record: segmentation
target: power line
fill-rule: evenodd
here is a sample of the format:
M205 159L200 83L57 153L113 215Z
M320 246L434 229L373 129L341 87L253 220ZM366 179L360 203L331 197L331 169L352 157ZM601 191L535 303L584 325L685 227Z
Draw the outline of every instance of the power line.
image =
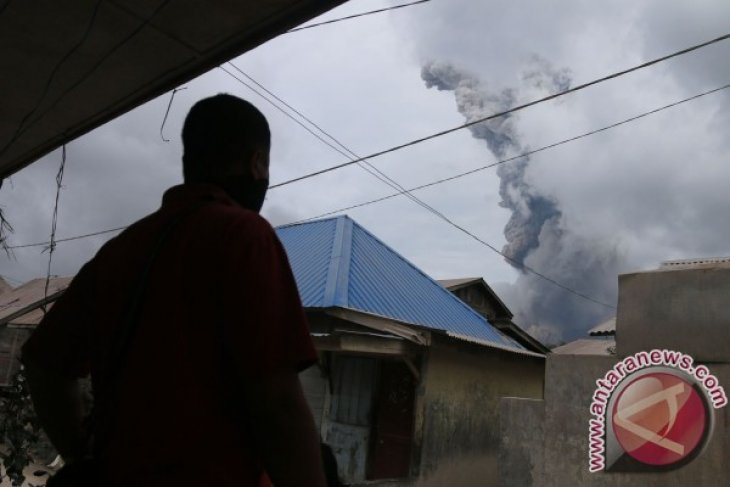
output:
M113 228L80 235L70 237L61 239L56 239L55 242L57 244L59 243L77 240L91 237L115 232L120 231L126 229L129 225L118 227ZM48 246L52 242L48 241L43 241L45 242L40 242L18 245L8 247L11 249L16 249L36 247L44 247Z
M684 99L623 120L610 125L544 146L533 150L527 151L515 156L508 158L458 174L408 189L409 192L415 191L467 176L509 162L563 145L634 121L699 98L723 90L730 88L730 83L721 87L698 94ZM341 212L373 204L393 198L402 194L400 192L350 206L344 207L291 223L297 224L332 215ZM56 244L116 232L126 229L128 225L55 240ZM39 242L9 246L8 249L18 249L36 247L44 247L50 245L49 241Z
M279 106L265 95L228 71L221 68L228 74L276 108L289 118L302 127L308 132L323 143L349 160L359 159L360 157L355 153L316 123L289 104L231 62L227 63L262 90L275 99L304 120L326 137L330 139L336 146L326 140L307 126L301 121ZM365 159L356 163L364 170L385 184L403 193L417 204L422 206L428 210L428 205L418 199L414 196L407 193L404 187L400 186L397 182L384 173Z
M172 90L171 95L160 129L160 136L163 142L170 142L170 140L165 138L163 133L164 127L170 112L172 105L174 99L177 92L187 89L187 87L180 87Z
M431 0L418 0L418 1L370 11L364 12L343 17L320 22L299 27L291 29L286 32L287 34L303 30L343 21L374 14L412 6L428 2Z
M563 96L624 75L656 64L730 38L730 33L717 38L644 63L574 87L509 109L501 112L420 138L371 154L365 157L354 160L317 171L272 185L269 189L274 189L346 167L366 159L371 159L409 147L462 129L519 111Z
M49 252L46 281L45 280L44 295L44 299L47 300L51 274L51 269L53 256L56 246L55 237L57 226L58 212L59 202L66 162L66 146L65 143L62 147L62 154L61 163L56 178L56 194L51 227L50 241L47 249ZM46 313L46 308L44 304L42 307L44 314Z
M529 266L510 257L462 226L456 223L441 212L417 197L398 183L360 157L360 162L366 162L368 166L384 178L378 178L398 191L398 194L404 194L414 202L440 219L498 254L519 268L535 275L552 284L557 286L566 291L596 304L610 308L614 307L573 289L551 278ZM243 75L310 123L350 154L358 159L357 155L334 137L266 88L234 65L229 63ZM249 86L254 91L280 110L284 111L269 99ZM287 115L301 125L304 125L289 114ZM334 147L332 148L338 152L343 153Z
M594 130L531 150L519 154L496 162L454 175L407 189L410 192L416 191L474 174L488 169L572 142L606 131L680 105L717 92L730 88L730 84L725 85L663 106ZM297 224L333 215L341 212L359 208L384 201L399 196L402 192L398 192L389 195L323 213L291 223Z

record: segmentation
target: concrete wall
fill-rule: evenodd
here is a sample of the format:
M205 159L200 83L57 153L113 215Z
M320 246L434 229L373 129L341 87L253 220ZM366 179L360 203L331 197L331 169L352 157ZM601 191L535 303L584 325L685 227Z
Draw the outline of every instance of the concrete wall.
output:
M328 384L327 379L323 374L322 370L319 365L314 365L300 373L299 377L303 392L312 411L317 429L322 434L321 430L326 406L326 398L328 391Z
M459 341L437 338L429 353L423 393L423 426L419 480L414 484L420 487L443 485L466 487L488 487L498 485L497 461L499 444L499 398L506 396L542 398L543 388L544 359L504 352Z
M653 348L665 348L690 354L698 361L730 363L730 341L727 336L730 331L730 310L729 306L730 286L730 267L712 267L708 268L662 270L629 274L619 276L619 296L617 318L617 356L622 357Z
M544 433L545 409L543 400L515 398L503 398L500 402L500 443L498 461L499 485L504 486L526 486L541 485L544 474Z
M716 410L714 431L706 450L696 459L680 469L659 473L590 473L588 469L588 428L590 402L596 386L595 379L600 378L615 364L616 358L550 355L547 361L544 401L527 404L522 401L506 400L502 404L503 455L500 467L500 486L553 487L576 486L605 487L666 487L670 486L717 487L730 485L730 464L727 453L730 449L730 419L727 408ZM730 365L708 364L725 389L730 390ZM544 417L543 431L534 427L532 413ZM534 408L543 409L543 413L536 412Z

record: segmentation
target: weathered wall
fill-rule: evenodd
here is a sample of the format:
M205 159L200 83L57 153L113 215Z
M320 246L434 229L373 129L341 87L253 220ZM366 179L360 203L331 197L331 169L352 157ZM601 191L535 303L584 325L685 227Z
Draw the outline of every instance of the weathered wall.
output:
M427 366L423 402L424 410L419 481L414 484L420 487L435 485L452 485L462 487L486 487L497 485L497 458L499 443L499 398L507 396L531 398L541 398L543 393L544 359L511 353L458 341L436 338L430 352Z
M730 312L728 306L728 297L730 293L730 266L688 269L675 269L619 275L619 296L617 316L617 356L623 357L654 348L665 348L690 354L698 361L730 363L730 341L727 336L730 329Z
M715 410L715 429L706 450L696 459L680 469L661 473L589 473L588 468L588 428L590 402L596 386L595 380L603 376L617 361L611 358L550 355L546 368L544 470L543 481L528 485L551 487L577 486L606 487L659 487L691 485L695 487L716 487L730 485L730 463L728 459L730 440L728 409ZM730 391L730 365L709 364L712 373L716 375L725 389Z
M500 443L498 461L499 486L527 486L540 485L544 474L544 453L543 448L545 409L543 400L515 398L503 398L500 402Z
M478 312L489 320L493 321L498 318L502 317L503 311L495 305L494 301L487 298L486 292L482 291L476 286L468 286L452 292L463 301L467 303Z
M328 390L327 379L323 374L322 370L319 365L313 365L299 374L300 382L306 399L312 411L317 429L321 434L321 429L325 411L325 405L327 390Z

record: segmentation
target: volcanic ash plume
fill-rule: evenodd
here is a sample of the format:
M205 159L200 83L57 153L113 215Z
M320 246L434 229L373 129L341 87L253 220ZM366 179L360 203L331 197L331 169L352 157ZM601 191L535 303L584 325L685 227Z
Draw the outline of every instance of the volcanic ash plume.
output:
M615 302L617 271L620 259L616 248L580 235L567 228L558 202L528 182L529 157L523 157L499 166L501 206L512 212L503 232L507 242L503 249L508 262L521 272L515 285L502 291L518 322L542 339L555 341L573 338L611 314L611 310L576 296L525 270L526 265L573 289L609 303ZM493 91L476 77L449 64L432 62L422 67L421 75L427 86L453 92L459 112L470 122L507 110L521 102L521 93L526 91L545 94L558 92L570 88L571 78L568 69L556 70L545 60L534 57L523 74L521 87ZM499 160L526 152L515 124L516 116L508 115L468 127L475 138L484 140L490 152Z

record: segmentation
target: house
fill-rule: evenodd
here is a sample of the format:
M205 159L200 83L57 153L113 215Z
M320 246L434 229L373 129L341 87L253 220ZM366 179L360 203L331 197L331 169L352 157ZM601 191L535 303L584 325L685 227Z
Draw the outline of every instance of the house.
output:
M616 318L612 317L589 330L589 338L578 339L552 349L552 353L570 355L596 355L611 356L616 354L616 342L615 338L616 328Z
M0 276L0 295L12 290L12 286Z
M46 278L34 279L16 288L8 286L0 294L0 388L9 386L20 367L20 348L44 315L43 306L48 310L69 285L71 278L66 277L49 279L46 293ZM25 469L26 481L23 486L42 485L46 477L47 472L52 471L59 465L55 460L57 455L44 436L34 447L33 454L38 463L28 465ZM10 487L11 483L7 477L0 480L0 487Z
M527 349L535 352L545 354L550 353L550 349L516 325L512 320L513 314L500 298L482 278L460 278L460 279L438 280L439 283L473 308L499 330L519 343Z
M498 408L500 397L542 398L544 355L531 350L500 331L491 322L348 217L344 216L282 227L276 230L288 254L322 362L302 374L302 382L323 440L333 448L343 481L353 484L374 483L391 486L432 485L480 486L497 484Z
M50 279L48 283L48 290L46 294L46 279L42 278L32 280L16 288L11 288L0 294L0 386L7 386L20 365L19 360L20 348L29 335L32 328L39 323L44 314L43 307L49 308L68 286L72 278L67 277L61 278L56 277Z
M466 487L496 485L499 443L499 406L501 397L542 399L545 356L534 351L497 329L491 322L348 217L344 216L277 228L277 232L287 252L311 326L312 337L320 357L320 364L301 373L301 382L323 440L334 449L343 482L355 485L421 486L454 485ZM8 308L0 314L0 324L24 332L41 319L45 280L38 278L0 297ZM53 279L47 302L56 298L68 284L68 279Z

